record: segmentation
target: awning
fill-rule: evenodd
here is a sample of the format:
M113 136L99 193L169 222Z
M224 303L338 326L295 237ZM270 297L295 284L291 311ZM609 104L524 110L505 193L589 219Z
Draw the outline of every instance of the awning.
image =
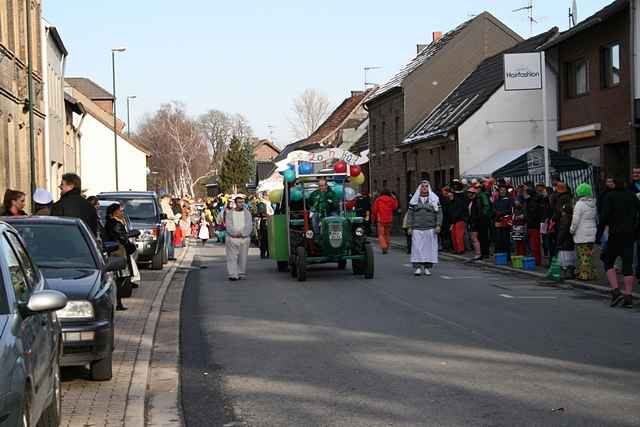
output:
M488 177L496 170L506 165L535 148L537 146L534 146L521 149L503 150L488 158L461 174L465 177Z
M594 123L588 125L577 127L561 130L557 132L558 142L566 142L595 137L597 133L601 130L601 123Z

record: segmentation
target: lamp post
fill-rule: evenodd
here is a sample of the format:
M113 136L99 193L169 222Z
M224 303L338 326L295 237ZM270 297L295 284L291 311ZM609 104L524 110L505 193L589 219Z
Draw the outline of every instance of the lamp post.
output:
M130 115L130 100L136 99L138 97L134 95L132 96L128 96L126 97L127 105L127 136L130 137L131 124Z
M125 52L127 48L112 48L112 66L113 100L113 124L114 142L115 164L115 190L118 192L119 188L118 181L119 183L118 174L118 158L117 135L117 118L116 77L115 60L115 56L116 52Z
M34 126L34 107L35 99L34 95L33 70L33 58L32 35L31 0L26 0L26 14L27 46L27 67L28 95L29 136L30 161L31 195L33 195L36 187L36 152Z

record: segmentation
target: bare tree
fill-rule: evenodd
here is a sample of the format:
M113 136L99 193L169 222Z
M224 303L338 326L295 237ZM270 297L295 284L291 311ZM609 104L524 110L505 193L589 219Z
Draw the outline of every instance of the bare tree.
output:
M291 129L296 138L300 139L309 137L321 124L329 115L330 104L328 98L314 89L307 89L300 95L294 99L292 109L293 113L293 117L289 118Z
M215 173L219 171L224 156L234 136L238 138L243 143L247 141L253 136L253 132L246 118L240 114L230 115L224 112L217 110L210 110L198 118L198 124L211 156L211 171Z

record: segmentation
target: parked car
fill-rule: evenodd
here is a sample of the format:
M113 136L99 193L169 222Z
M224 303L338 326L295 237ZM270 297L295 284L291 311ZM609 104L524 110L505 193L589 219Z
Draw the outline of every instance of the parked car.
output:
M47 289L44 277L29 255L17 231L4 222L0 222L0 426L58 426L60 422L61 408L61 393L59 361L62 349L61 329L55 313L66 306L68 300L62 293Z
M65 294L69 300L68 306L56 313L62 325L64 348L61 366L89 366L91 379L99 381L112 379L112 354L114 347L114 319L117 291L112 272L124 268L125 258L117 257L106 259L99 248L95 239L87 227L81 220L73 218L45 217L17 217L6 220L20 232L34 261L45 276L49 287Z
M165 240L165 225L162 220L167 218L162 212L155 192L105 192L97 195L99 200L118 201L123 205L125 213L130 219L131 223L131 228L140 231L140 236L136 239L136 243L138 255L138 261L143 262L150 263L152 269L159 270L168 262L168 252Z

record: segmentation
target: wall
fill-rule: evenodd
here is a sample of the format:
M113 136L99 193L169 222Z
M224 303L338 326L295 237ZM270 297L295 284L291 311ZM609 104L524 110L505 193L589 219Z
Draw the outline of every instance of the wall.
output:
M261 144L254 152L256 162L257 161L267 161L271 160L277 156L278 152L269 146L265 144Z
M474 20L452 40L447 43L446 47L404 79L403 85L404 91L404 125L405 135L409 132L444 99L486 58L512 47L521 40L515 33L508 32L490 16L483 14Z
M461 174L502 150L523 148L544 144L542 116L542 91L505 91L503 86L477 111L460 126L458 130L459 154L459 169ZM557 100L556 96L557 84L557 79L551 68L547 66L547 107L549 148L557 151Z

